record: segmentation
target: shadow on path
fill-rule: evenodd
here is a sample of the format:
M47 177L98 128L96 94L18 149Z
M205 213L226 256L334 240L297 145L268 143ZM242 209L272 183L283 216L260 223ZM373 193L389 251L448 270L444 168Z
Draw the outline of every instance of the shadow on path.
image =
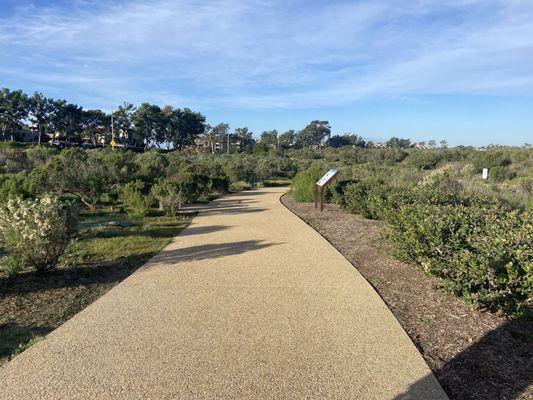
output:
M532 398L533 388L533 320L524 317L513 320L488 333L479 340L450 360L434 373L438 379L451 400L476 399L489 399L510 400L522 398ZM408 391L396 397L395 400L423 400L424 389L430 385L434 377L428 376L411 385Z
M175 250L164 250L157 255L153 261L159 264L166 263L172 264L182 262L198 260L213 259L219 258L232 255L236 255L251 251L259 250L268 247L281 244L283 243L269 243L259 240L246 240L248 241L243 241L227 243L199 245Z
M221 204L217 207L214 207L206 209L200 210L200 214L203 215L226 214L241 214L261 212L268 210L265 208L260 208L247 206L235 205L229 205Z
M180 237L197 235L206 234L214 232L217 232L228 229L232 226L224 225L211 225L213 226L194 227L190 227L190 226L183 230L179 235Z

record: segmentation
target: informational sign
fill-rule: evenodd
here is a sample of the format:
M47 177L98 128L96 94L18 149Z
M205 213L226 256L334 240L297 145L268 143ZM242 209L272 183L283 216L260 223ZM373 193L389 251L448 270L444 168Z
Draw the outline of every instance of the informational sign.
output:
M322 187L326 185L337 175L338 171L337 169L330 169L324 174L316 184L317 186Z
M482 178L483 180L487 180L488 178L488 168L483 168L482 173Z

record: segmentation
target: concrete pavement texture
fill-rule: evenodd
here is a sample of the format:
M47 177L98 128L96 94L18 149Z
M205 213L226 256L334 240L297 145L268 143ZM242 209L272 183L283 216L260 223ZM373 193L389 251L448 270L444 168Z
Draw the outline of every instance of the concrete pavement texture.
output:
M279 199L285 188L268 188L231 195L213 202L204 208L188 227L154 258L98 300L0 369L0 399L386 399L448 399L411 341L376 292L348 261L322 237L280 203Z

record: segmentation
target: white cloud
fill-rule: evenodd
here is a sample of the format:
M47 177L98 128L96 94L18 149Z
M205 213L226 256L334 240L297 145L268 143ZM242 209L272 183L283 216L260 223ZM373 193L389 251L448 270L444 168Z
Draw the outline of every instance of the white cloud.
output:
M77 1L66 7L20 7L14 15L0 19L0 71L7 80L55 88L59 93L65 85L87 99L107 105L123 101L182 101L191 106L206 108L299 108L339 105L374 96L395 96L429 94L529 94L533 88L533 73L529 67L533 60L533 2L517 0L454 0L443 2L420 0L409 2L394 0L318 2L314 1L237 1L156 0L151 2L93 2Z

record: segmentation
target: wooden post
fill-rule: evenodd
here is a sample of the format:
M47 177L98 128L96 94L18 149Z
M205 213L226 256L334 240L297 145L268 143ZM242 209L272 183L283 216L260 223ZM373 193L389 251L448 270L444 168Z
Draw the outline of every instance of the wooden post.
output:
M320 196L320 210L322 213L324 206L324 193L325 187L329 185L336 177L339 171L333 168L328 170L325 175L321 177L319 181L315 183L314 190L314 204L317 209L318 198L316 197Z

